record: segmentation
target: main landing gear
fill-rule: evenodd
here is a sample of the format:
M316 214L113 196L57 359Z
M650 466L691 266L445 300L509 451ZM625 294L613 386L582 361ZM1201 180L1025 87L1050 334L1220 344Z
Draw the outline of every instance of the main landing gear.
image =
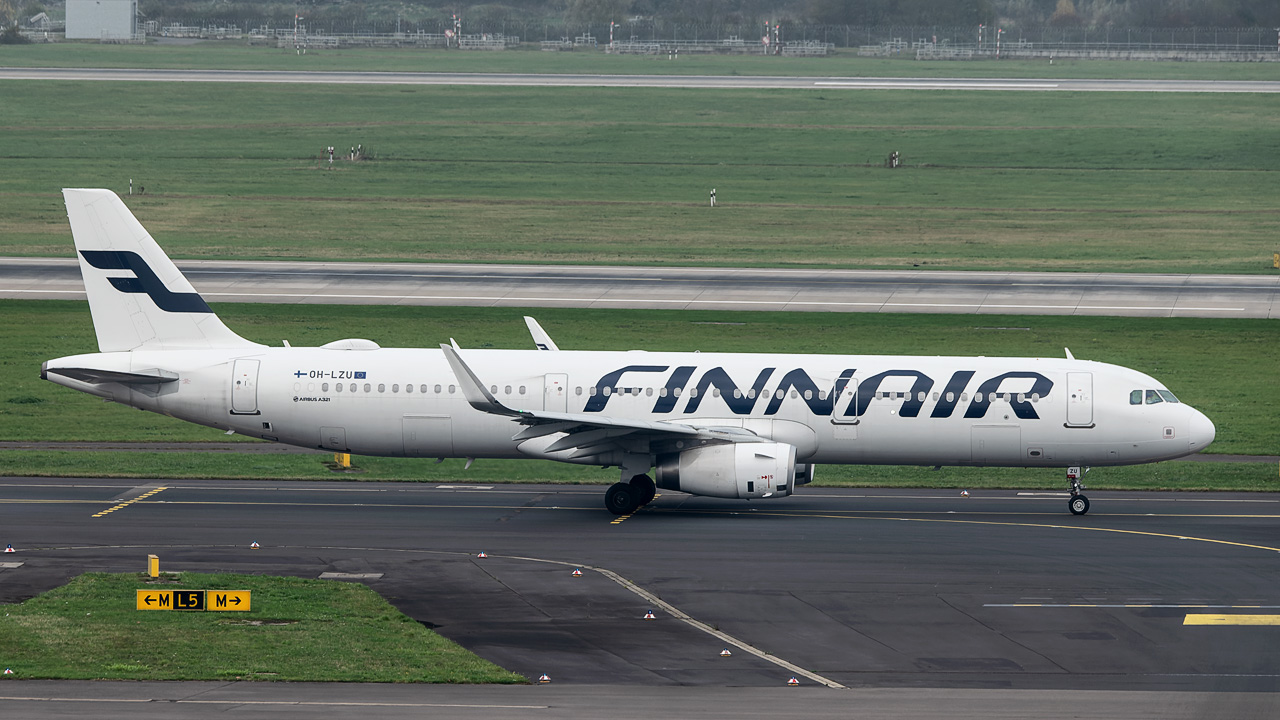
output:
M630 481L626 483L620 482L613 485L606 491L605 502L606 508L615 515L628 515L652 501L656 494L656 486L653 480L647 475L641 474L632 477Z
M1071 485L1071 496L1069 502L1070 513L1077 516L1086 514L1090 506L1089 500L1082 492L1085 487L1082 481L1084 474L1088 472L1088 467L1068 467L1067 472L1067 478Z

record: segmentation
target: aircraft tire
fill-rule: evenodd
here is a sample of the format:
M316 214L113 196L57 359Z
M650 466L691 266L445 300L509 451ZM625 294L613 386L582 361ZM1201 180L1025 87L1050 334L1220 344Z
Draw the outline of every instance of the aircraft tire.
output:
M638 493L633 489L631 485L619 482L610 486L606 493L605 502L606 508L612 513L619 516L630 514L640 506Z
M1084 515L1088 512L1090 504L1088 498L1081 494L1070 497L1069 506L1070 512L1074 515Z
M638 506L642 507L650 503L654 498L656 494L656 486L652 478L644 474L634 476L629 483L639 500Z

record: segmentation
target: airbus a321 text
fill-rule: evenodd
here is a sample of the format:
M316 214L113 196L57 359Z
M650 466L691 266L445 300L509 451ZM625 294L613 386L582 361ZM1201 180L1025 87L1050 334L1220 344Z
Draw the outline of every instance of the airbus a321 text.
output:
M1139 464L1176 458L1203 450L1216 436L1213 423L1147 374L1115 365L1067 358L855 356L759 353L561 351L542 328L529 318L537 350L465 350L451 344L429 349L391 349L364 339L344 339L318 347L271 347L248 341L226 327L114 193L99 189L66 189L64 195L100 351L46 361L40 374L47 380L115 402L266 440L364 455L436 458L534 458L621 469L620 480L606 491L605 506L615 514L629 514L650 501L658 488L721 498L760 499L787 496L812 479L816 464L1068 467L1071 513L1088 512L1081 478L1089 466Z

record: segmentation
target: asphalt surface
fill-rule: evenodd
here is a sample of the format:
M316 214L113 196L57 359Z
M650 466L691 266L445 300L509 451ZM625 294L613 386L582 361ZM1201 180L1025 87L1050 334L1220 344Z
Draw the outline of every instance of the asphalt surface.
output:
M1001 272L889 271L746 268L690 268L262 261L177 261L177 265L205 298L211 301L324 304L462 305L490 307L563 307L857 312L912 312L990 314L1280 318L1280 276L1185 275ZM0 298L84 299L84 289L78 265L74 258L0 258Z
M336 72L224 70L61 68L22 68L0 67L0 79L120 81L352 84L538 86L543 87L646 87L712 89L786 89L857 90L880 89L1040 91L1062 91L1268 93L1280 92L1280 81L1082 79L852 78L829 77L540 74L488 73Z
M1226 707L1225 717L1274 717L1280 706L1280 647L1274 626L1184 625L1202 613L1280 618L1280 588L1274 581L1280 557L1280 494L1162 494L1090 491L1094 509L1084 518L1067 514L1065 493L894 491L804 489L794 498L749 503L669 494L619 523L604 510L600 487L173 481L0 478L0 542L18 549L0 560L22 565L0 569L0 602L19 601L85 571L139 571L149 553L159 554L164 571L265 573L317 577L324 573L352 573L413 617L492 661L532 679L548 673L552 688L374 688L324 685L313 694L291 685L14 683L0 685L0 715L10 718L57 708L71 716L121 716L163 708L168 717L199 717L241 702L316 703L289 706L317 717L349 716L354 708L336 703L401 702L387 716L424 711L423 704L547 705L547 717L597 717L601 706L615 705L618 717L807 715L832 717L866 707L871 717L992 717L1208 717ZM91 515L159 488L165 489L100 518ZM528 715L535 711L489 709L472 716ZM141 695L164 703L107 702ZM21 658L0 660L21 675Z

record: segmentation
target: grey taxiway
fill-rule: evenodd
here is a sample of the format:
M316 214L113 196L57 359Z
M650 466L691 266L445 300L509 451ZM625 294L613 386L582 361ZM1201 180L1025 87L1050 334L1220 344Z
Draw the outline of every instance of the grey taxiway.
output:
M398 718L424 712L467 717L600 717L710 716L935 717L943 706L953 717L1264 717L1280 710L1280 651L1272 631L1280 610L1275 582L1280 495L1094 492L1095 511L1078 518L1066 513L1066 493L842 490L807 488L790 498L749 504L668 493L621 522L600 507L600 487L219 481L2 478L0 482L0 542L16 546L0 566L0 601L22 600L85 570L138 571L149 553L160 555L163 570L339 577L366 583L412 617L511 671L553 682L521 688L302 686L253 683L96 683L16 682L0 684L0 713L7 717L81 713L98 717L198 717L233 708L249 712L286 708L315 717L342 717L358 711ZM21 676L21 657L3 660Z
M865 312L903 312L1237 318L1280 318L1280 276L1000 272L880 271L821 269L539 266L458 264L210 261L177 261L178 266L207 300L233 302L434 305ZM78 262L71 258L0 258L0 298L84 299Z
M0 79L49 81L56 80L157 82L208 82L235 83L457 85L568 87L646 87L650 88L874 90L878 89L1019 91L1280 93L1280 81L1162 80L1049 78L1039 79L991 78L939 78L647 75L394 72L146 69L112 68L32 68L0 67Z

